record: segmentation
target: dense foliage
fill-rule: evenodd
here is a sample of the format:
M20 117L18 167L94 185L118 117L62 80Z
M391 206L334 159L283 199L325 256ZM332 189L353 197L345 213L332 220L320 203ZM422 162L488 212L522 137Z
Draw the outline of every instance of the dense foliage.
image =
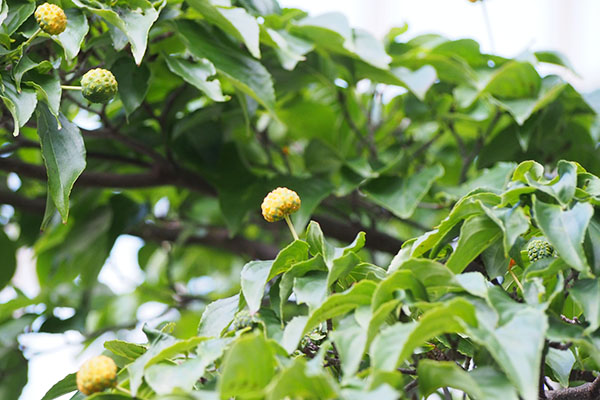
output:
M87 344L100 339L119 368L117 387L91 396L100 399L320 398L369 399L423 398L433 393L477 399L596 398L600 390L599 282L600 266L600 220L593 213L600 200L599 100L597 95L583 96L557 75L540 76L538 66L543 63L567 70L570 64L554 52L525 52L514 60L482 53L474 40L449 40L433 34L404 40L404 28L393 29L382 42L361 29L352 29L342 14L310 16L298 9L281 9L274 0L71 0L57 1L68 17L65 31L52 8L44 14L56 35L39 31L32 0L0 0L0 201L7 206L0 213L0 288L9 300L0 305L0 398L17 399L27 379L27 364L17 340L21 333L79 331ZM124 234L145 240L137 256L145 279L130 292L118 294L97 278L117 240ZM301 238L293 240L284 221L267 223L261 215L261 202L267 193L279 186L296 190L303 204L291 218ZM17 250L32 247L40 292L30 297L13 283ZM143 327L149 342L137 345L122 340L130 330L141 329L140 306L162 304L162 316ZM82 75L97 67L92 83L109 82L99 99L81 92ZM43 400L50 400L77 389L75 372L52 388Z

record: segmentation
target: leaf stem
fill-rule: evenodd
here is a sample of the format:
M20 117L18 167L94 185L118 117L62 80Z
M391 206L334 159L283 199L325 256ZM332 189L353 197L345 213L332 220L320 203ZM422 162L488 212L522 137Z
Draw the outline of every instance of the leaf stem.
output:
M524 289L521 283L515 273L513 272L512 267L508 267L510 268L508 270L515 282L523 294L524 296Z
M79 86L61 85L61 88L65 90L82 90L82 88L83 87Z
M296 232L292 222L288 215L285 215L284 218L295 240L299 240L299 238Z
M116 386L115 389L116 390L126 394L130 396L132 396L131 392L128 390L120 386Z
M23 48L27 47L42 31L41 27L40 29L39 27L32 35L32 36L28 38L25 42L22 43L20 47Z

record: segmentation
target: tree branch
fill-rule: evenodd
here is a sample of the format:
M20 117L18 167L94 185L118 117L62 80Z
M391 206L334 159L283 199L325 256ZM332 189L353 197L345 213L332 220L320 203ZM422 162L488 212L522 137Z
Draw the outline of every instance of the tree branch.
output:
M572 387L545 392L546 398L548 400L596 400L600 399L600 377L596 377L593 382L584 384L576 387Z

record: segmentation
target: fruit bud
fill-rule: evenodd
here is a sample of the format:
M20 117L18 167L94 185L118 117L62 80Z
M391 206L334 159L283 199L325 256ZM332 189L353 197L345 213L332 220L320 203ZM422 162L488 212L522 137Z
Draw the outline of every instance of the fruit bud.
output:
M89 360L84 363L77 373L76 378L77 386L80 392L87 395L103 391L108 388L115 387L117 380L117 367L114 361L110 358L104 355L100 355Z
M84 74L81 80L82 92L83 96L89 101L93 103L106 103L112 99L118 92L118 84L113 74L108 70L100 68L96 68L91 70Z
M67 18L62 8L56 5L48 3L38 6L34 14L39 27L45 32L51 35L57 35L61 33L66 29L67 22Z
M278 188L269 193L264 199L261 206L262 214L266 221L273 222L280 220L286 216L295 212L300 208L301 202L300 198L297 193L287 188L279 187Z

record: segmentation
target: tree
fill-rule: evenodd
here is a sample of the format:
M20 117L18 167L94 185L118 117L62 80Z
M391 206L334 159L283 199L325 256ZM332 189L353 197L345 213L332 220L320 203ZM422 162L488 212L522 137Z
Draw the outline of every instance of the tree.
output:
M599 326L600 221L593 213L600 200L597 104L556 75L540 76L536 68L540 62L570 67L558 53L537 52L510 59L482 53L474 40L450 40L433 34L403 40L404 29L393 29L383 42L349 25L342 13L314 17L296 9L282 9L274 0L62 1L67 27L61 32L62 13L48 6L34 16L37 4L28 0L0 1L0 96L4 104L0 121L0 202L15 209L0 216L1 288L12 287L13 299L0 305L0 398L17 398L27 378L27 363L15 339L22 331L81 331L89 344L107 331L121 332L139 326L135 311L146 302L160 302L179 316L171 323L143 327L149 342L140 345L113 339L104 343L105 354L118 365L117 386L89 397L98 399L303 398L422 398L434 392L446 398L462 392L471 399L593 399L600 389ZM145 243L137 256L146 278L132 293L117 295L97 278L117 238L125 234L141 237ZM285 222L266 222L259 211L264 196L279 186L297 191L302 206L290 217L300 238L294 240ZM10 282L16 267L16 250L22 247L34 248L41 293L30 299ZM75 373L53 386L44 400L77 390ZM113 385L110 362L104 358L85 371L101 371L108 385ZM194 291L193 281L204 276L217 283L208 294ZM69 319L55 316L57 306L73 309ZM4 185L9 174L18 176L21 185ZM158 201L169 206L166 213L153 212ZM119 83L116 99L106 102L115 88L111 76ZM108 91L96 98L89 91Z

